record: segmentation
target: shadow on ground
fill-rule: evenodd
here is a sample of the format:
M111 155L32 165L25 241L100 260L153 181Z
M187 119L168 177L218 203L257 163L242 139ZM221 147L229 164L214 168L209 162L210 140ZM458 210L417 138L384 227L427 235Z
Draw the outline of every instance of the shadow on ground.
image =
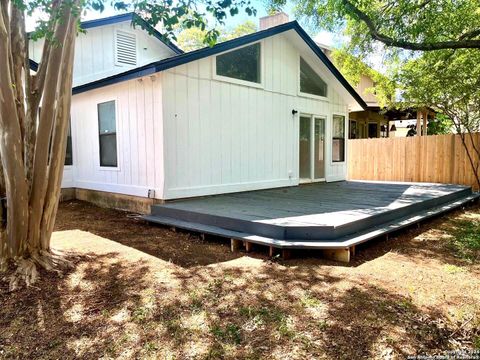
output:
M179 230L173 232L170 228L150 224L143 221L133 214L115 210L99 208L91 204L80 201L69 201L61 204L56 226L56 230L81 229L134 248L163 260L168 261L185 268L208 265L232 260L241 257L244 253L231 253L229 239L211 236L203 239L197 234ZM418 239L419 235L431 230L448 227L449 219L459 216L464 211L460 210L452 213L447 216L438 217L426 222L420 227L415 226L390 234L388 242L384 236L357 246L357 253L353 261L349 264L335 264L350 267L354 267L383 256L391 251L407 255L420 261L426 256L439 261L455 265L464 265L466 261L456 256L445 239L441 239L445 234ZM308 251L294 250L293 255L293 260L284 262L285 265L298 263L308 259L308 263L315 264L332 264L333 262L323 259L320 251ZM248 256L267 259L267 248L262 246L256 246L256 250ZM478 205L468 208L474 212L480 212L480 207Z
M450 253L435 237L418 239L424 231L446 226L446 218L436 219L419 229L411 229L389 240L370 243L361 248L353 264L346 267L322 259L297 257L289 261L272 261L261 251L247 257L244 253L230 253L228 244L214 241L203 241L196 236L146 224L126 213L102 209L85 203L74 201L61 206L56 230L81 229L137 249L158 258L150 262L121 260L118 253L78 255L72 259L76 266L62 277L43 272L36 288L23 289L13 294L7 292L7 285L0 282L0 358L132 358L227 359L286 358L353 359L387 358L392 355L403 357L410 354L437 354L449 349L480 347L480 314L478 292L463 291L458 284L459 278L469 282L469 269L453 274L442 274L436 281L449 284L449 290L457 292L455 297L449 297L445 289L432 289L429 300L422 303L404 288L404 280L395 272L405 265L408 271L415 272L417 266L438 261L437 268L429 268L430 274L442 270L442 264L465 264ZM434 280L413 278L419 287L424 287ZM437 305L447 304L452 314Z
M417 308L410 297L353 277L341 276L325 267L320 271L312 266L287 267L257 259L245 258L246 263L239 267L213 266L188 268L175 267L169 276L161 281L155 278L158 264L120 260L116 254L98 255L92 254L74 257L75 268L61 277L43 272L38 288L23 289L14 294L6 293L6 284L1 290L2 315L0 319L0 354L2 358L76 358L95 359L99 357L152 358L246 359L265 358L292 359L319 358L334 359L367 359L396 354L402 357L411 354L440 353L455 346L470 346L478 331L450 322L437 308Z

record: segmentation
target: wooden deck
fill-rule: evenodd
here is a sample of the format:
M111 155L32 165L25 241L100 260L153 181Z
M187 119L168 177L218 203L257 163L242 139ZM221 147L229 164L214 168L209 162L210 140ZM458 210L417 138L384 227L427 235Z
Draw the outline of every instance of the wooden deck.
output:
M261 244L282 249L293 248L308 248L338 250L353 250L353 246L379 236L453 209L477 198L478 194L472 193L471 188L466 186L437 184L344 181L333 183L318 183L293 187L237 193L182 200L152 206L152 214L144 217L147 221L181 228L202 233L218 235L232 239Z

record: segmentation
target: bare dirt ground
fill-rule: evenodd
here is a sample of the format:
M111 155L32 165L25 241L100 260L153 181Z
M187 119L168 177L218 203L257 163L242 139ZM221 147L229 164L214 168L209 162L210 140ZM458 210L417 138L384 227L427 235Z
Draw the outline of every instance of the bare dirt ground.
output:
M218 239L202 241L198 236L146 224L132 214L99 208L82 202L75 201L61 204L52 246L64 251L75 266L62 276L43 272L37 286L9 293L5 282L0 282L0 358L51 359L143 358L178 359L390 359L416 354L439 354L456 349L480 349L480 208L476 206L447 215L396 235L361 247L353 263L345 265L321 259L316 253L293 253L294 259L285 261L268 258L266 250L259 247L254 254L231 253L227 242Z

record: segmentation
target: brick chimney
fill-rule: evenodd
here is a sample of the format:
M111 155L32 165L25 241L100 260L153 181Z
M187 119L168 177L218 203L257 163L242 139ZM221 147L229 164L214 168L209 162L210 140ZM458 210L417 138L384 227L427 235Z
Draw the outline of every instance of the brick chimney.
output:
M263 30L283 24L289 22L289 17L286 13L282 12L277 12L275 14L263 17L259 19L259 30Z

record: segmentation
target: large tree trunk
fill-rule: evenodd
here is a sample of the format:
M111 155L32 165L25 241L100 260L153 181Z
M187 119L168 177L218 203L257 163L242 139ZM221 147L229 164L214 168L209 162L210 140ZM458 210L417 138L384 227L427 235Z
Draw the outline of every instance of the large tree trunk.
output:
M0 72L0 192L3 187L7 200L7 222L6 229L0 229L0 270L5 269L8 262L17 265L17 270L12 277L11 288L18 286L20 280L25 280L27 284L34 282L37 276L36 264L50 270L55 269L63 261L50 252L50 241L59 201L65 156L68 121L70 110L74 51L76 32L76 24L79 12L78 3L67 0L54 1L52 7L52 19L50 23L53 39L46 39L37 75L31 77L30 73L24 15L12 2L0 0L0 64L7 64ZM40 104L42 108L37 127L37 116Z

